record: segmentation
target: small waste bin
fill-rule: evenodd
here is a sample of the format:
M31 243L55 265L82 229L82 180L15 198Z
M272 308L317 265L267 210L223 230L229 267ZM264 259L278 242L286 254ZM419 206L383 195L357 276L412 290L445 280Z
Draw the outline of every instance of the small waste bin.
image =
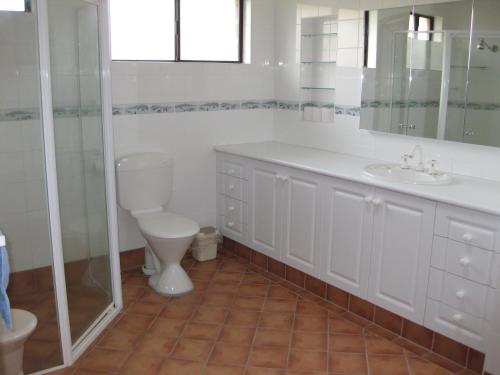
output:
M216 228L212 227L204 227L200 229L200 232L195 236L191 248L192 254L195 259L199 261L206 261L214 259L217 257L217 251L218 243L221 241L222 237L220 233Z

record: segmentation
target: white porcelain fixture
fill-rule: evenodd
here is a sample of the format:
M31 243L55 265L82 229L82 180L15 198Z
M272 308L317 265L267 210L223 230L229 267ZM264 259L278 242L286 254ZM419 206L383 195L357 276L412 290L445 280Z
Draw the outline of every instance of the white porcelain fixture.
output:
M23 371L22 366L23 362L24 344L29 337L34 331L37 325L37 319L35 315L27 311L16 309L11 309L12 315L13 330L8 330L3 323L0 323L0 374L5 375L23 375Z
M458 182L440 187L412 184L385 184L364 178L362 170L371 161L345 155L273 142L217 147L218 225L223 235L372 303L480 351L485 351L485 341L494 315L492 309L500 275L500 183L456 176Z
M372 164L365 167L364 172L365 175L371 178L387 181L396 182L407 184L426 185L445 185L451 183L452 179L448 174L441 172L429 172L425 170L420 170L411 167L407 168L403 168L401 165L395 164Z
M180 264L195 235L199 232L198 224L187 218L165 211L164 207L168 204L172 192L173 174L173 161L167 155L160 153L143 153L123 157L117 163L117 176L118 198L121 207L130 211L131 215L136 218L141 232L150 246L157 259L157 272L149 278L149 285L159 293L165 295L180 295L190 292L193 288L192 282Z

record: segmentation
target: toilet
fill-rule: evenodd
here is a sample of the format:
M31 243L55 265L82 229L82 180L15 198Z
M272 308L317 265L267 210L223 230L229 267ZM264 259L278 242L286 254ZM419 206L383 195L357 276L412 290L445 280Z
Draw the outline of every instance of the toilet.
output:
M200 229L197 223L185 217L169 212L165 208L169 201L172 192L173 176L173 160L165 154L152 152L125 156L117 161L117 189L119 205L130 212L132 216L136 219L141 232L153 253L155 267L152 275L149 279L149 284L154 290L163 295L172 296L185 294L193 290L193 285L189 277L181 266L180 262Z
M11 330L7 329L1 321L0 324L0 374L5 375L23 375L22 365L23 365L24 344L34 331L37 325L37 317L30 312L18 309L11 309L13 329Z

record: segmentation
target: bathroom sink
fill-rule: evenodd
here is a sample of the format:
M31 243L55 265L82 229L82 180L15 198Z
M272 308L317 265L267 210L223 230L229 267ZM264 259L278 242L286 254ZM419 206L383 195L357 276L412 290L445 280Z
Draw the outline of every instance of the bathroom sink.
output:
M413 168L403 169L399 164L372 164L364 167L364 173L366 176L374 179L408 184L423 185L445 185L451 183L452 179L448 174L441 172L430 173L427 171L418 171Z

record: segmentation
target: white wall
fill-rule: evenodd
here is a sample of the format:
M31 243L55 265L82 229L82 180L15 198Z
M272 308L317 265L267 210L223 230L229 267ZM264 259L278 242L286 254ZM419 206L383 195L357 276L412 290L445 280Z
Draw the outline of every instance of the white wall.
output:
M129 153L149 151L161 151L170 154L175 161L174 191L168 209L197 221L201 225L215 225L215 160L214 145L269 140L273 139L273 110L269 109L240 110L129 115L114 115L113 120L116 156L119 157ZM253 100L274 99L274 9L273 2L268 0L252 0L251 47L251 64L171 63L136 62L112 62L113 105L166 103ZM145 246L135 222L126 211L119 209L119 231L120 247L121 251Z
M500 160L500 149L480 146L369 132L359 129L359 117L336 115L334 123L315 123L302 121L300 113L287 111L277 111L275 115L275 139L278 141L390 161L399 161L401 154L410 152L414 145L419 144L423 146L426 160L437 159L441 168L454 173L479 177L500 181L500 169L495 167ZM296 53L298 46L296 36L298 32L297 15L299 2L295 0L276 0L276 22L278 26L275 41L278 68L275 85L277 95L288 95L287 99L300 100L297 90L299 75ZM362 68L348 68L339 66L337 73L336 103L359 106L362 86ZM373 8L381 7L388 2L367 0L362 3L369 9L373 3ZM409 5L411 1L399 1L395 4ZM343 2L351 7L354 2ZM393 1L388 5L395 6ZM318 2L320 8L323 2Z

